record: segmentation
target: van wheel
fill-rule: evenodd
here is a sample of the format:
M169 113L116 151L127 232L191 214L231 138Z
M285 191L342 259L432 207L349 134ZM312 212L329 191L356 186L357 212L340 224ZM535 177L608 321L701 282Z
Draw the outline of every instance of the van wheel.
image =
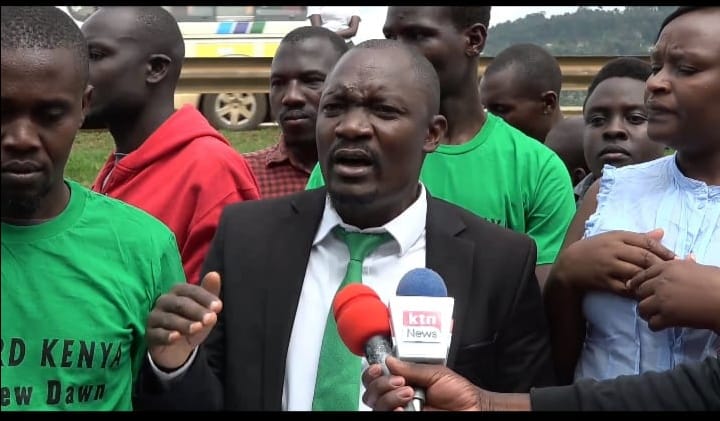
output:
M254 130L263 122L267 113L268 102L266 94L238 93L207 94L203 96L201 103L201 112L206 117L213 127L219 130L231 130L235 131L244 130Z

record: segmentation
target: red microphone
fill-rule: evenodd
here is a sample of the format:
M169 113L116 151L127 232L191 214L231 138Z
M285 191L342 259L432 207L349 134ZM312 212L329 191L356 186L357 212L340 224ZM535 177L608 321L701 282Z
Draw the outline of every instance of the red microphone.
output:
M339 335L350 351L356 355L366 357L369 364L380 363L385 374L389 374L385 364L385 357L393 353L391 334L389 310L372 288L362 284L350 284L339 291L333 301L333 313L336 320Z

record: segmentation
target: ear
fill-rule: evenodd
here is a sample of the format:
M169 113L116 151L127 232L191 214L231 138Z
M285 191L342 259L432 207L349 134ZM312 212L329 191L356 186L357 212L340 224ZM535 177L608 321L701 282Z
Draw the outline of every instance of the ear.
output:
M584 168L580 167L579 167L572 170L571 176L573 183L573 185L576 185L586 177L588 173Z
M541 94L541 98L543 105L543 114L552 114L559 106L559 98L557 93L553 91L546 91Z
M440 140L444 138L447 131L448 124L444 115L434 115L431 120L424 143L423 148L424 153L430 153L436 150L440 142Z
M82 109L82 116L80 120L80 124L79 127L82 127L84 121L90 110L92 98L94 87L88 84L86 87L82 97L82 101L81 105Z
M163 80L167 74L171 63L172 63L172 59L164 54L152 54L147 63L147 75L146 82L153 84L157 83Z
M466 45L465 52L468 57L476 57L480 55L484 49L487 36L487 29L484 24L476 23L465 29L464 33L463 33L466 39Z

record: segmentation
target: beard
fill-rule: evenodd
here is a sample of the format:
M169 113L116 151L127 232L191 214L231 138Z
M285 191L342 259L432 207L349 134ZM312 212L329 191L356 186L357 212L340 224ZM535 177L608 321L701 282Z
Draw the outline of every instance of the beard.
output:
M20 219L32 218L36 214L40 207L44 198L48 195L52 187L50 183L46 183L34 192L18 192L6 186L2 186L2 193L0 196L0 207L2 211L2 216L11 218Z
M349 207L366 206L375 203L377 198L377 191L375 191L360 195L343 193L329 190L329 195L334 207Z

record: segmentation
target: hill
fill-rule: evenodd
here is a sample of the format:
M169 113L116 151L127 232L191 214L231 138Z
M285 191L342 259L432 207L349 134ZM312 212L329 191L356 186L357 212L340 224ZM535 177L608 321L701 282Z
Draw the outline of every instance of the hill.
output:
M490 28L487 42L483 55L492 57L508 46L518 43L532 43L544 46L555 56L582 55L647 55L663 19L674 10L677 6L628 6L623 10L592 9L580 6L576 12L547 18L543 13L530 14L514 21L499 24Z

